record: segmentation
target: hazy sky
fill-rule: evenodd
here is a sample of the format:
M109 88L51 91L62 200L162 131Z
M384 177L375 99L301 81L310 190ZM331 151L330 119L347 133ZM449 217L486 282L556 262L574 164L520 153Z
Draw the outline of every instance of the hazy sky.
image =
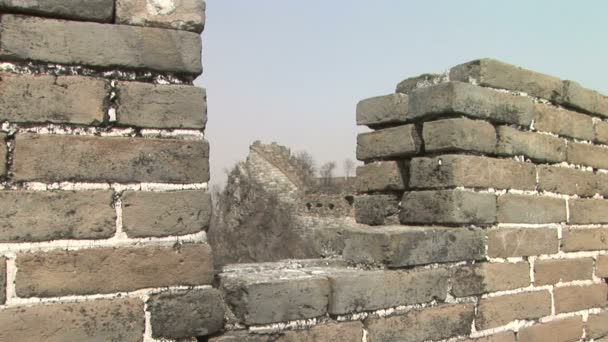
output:
M320 164L335 159L340 165L345 158L355 159L356 135L359 130L355 124L355 106L358 101L367 97L391 93L401 79L428 72L441 72L452 66L477 58L489 57L575 81L608 95L608 1L570 1L556 0L534 1L488 1L306 0L207 0L207 22L203 38L204 73L195 83L207 88L209 111L207 136L211 144L212 183L223 183L225 176L223 170L244 159L252 141L275 142L289 146L295 151L308 150Z

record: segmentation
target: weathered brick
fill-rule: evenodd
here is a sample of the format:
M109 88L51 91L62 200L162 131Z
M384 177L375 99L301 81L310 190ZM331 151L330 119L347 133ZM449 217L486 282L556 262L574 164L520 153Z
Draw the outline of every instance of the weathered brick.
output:
M532 132L521 131L515 128L505 126L501 126L497 128L498 140L497 152L499 155L512 156L523 155L535 161L546 162L561 162L566 160L566 144L565 140L553 136Z
M507 332L504 332L489 336L475 339L468 339L462 341L464 342L515 342L515 336L514 332L510 331L505 331Z
M361 341L363 338L363 326L361 322L353 321L354 322L333 323L318 325L312 327L305 330L299 330L287 331L271 335L265 335L258 333L232 332L226 334L218 337L211 338L208 342L298 342L321 341L344 342Z
M177 3L171 2L165 3L156 1L152 7L149 2L143 0L116 0L116 23L132 25L156 27L180 30L184 30L202 33L205 23L205 15L206 5L203 0L183 0Z
M0 257L0 305L4 304L6 299L5 294L6 296L6 260L4 257Z
M608 148L605 147L579 143L569 143L567 151L567 161L572 164L588 166L601 169L608 169Z
M329 301L330 287L328 279L322 276L317 276L281 270L276 271L272 270L264 272L225 273L220 275L220 285L225 295L225 299L234 314L241 323L249 325L258 324L263 324L312 318L325 315Z
M410 94L409 114L412 119L426 119L436 117L442 114L461 114L471 117L488 120L493 122L515 124L528 127L533 121L533 101L529 98L496 91L466 83L456 82L448 82L414 90Z
M213 262L210 247L206 244L187 244L178 248L153 246L145 247L97 248L72 251L57 251L19 254L16 261L18 269L16 284L17 294L21 297L49 297L109 293L131 291L139 289L181 285L190 286L210 284L213 280Z
M6 176L8 156L7 146L5 140L6 142L6 134L0 133L0 178L2 178Z
M470 304L455 304L410 311L402 315L380 318L375 318L366 320L365 325L369 334L368 339L374 342L382 341L391 342L414 342L432 340L438 340L461 335L467 335L471 332L471 327L474 316L474 305Z
M595 134L595 141L604 144L608 144L608 122L604 121L596 121L595 124L594 128Z
M560 97L563 87L562 82L559 78L522 68L493 59L487 58L476 60L453 67L450 71L450 80L469 82L475 81L479 85L495 88L505 89L513 91L524 92L530 95L550 100L554 100Z
M144 331L144 303L138 298L118 298L109 300L99 300L76 303L65 303L8 308L0 311L0 336L0 341L36 342L40 341L51 342L77 341L113 341L136 342L141 341Z
M402 224L419 223L432 223L455 224L473 223L476 224L490 224L496 222L496 195L487 193L479 193L457 190L429 190L427 191L416 191L404 193L401 204L400 220Z
M594 260L590 258L581 258L577 259L544 260L536 260L534 268L535 285L552 285L561 282L569 282L577 280L591 280L593 275Z
M123 218L123 228L129 237L148 237L153 236L157 237L173 235L183 235L207 230L211 217L212 206L210 193L203 190L194 190L190 191L156 192L129 191L124 193L122 198Z
M55 123L88 124L99 124L103 122L104 116L108 109L110 88L109 81L89 77L75 76L60 76L0 73L0 91L3 95L0 99L0 121L6 121L20 123L50 122Z
M61 18L103 22L111 22L113 18L114 4L114 0L55 0L35 1L13 0L0 0L0 11L4 12L21 13L56 17Z
M473 120L465 118L455 118L429 122L425 122L423 126L423 135L424 147L426 152L454 152L469 151L494 154L496 151L496 132L494 126L485 121L479 120Z
M34 191L0 191L0 207L4 209L0 213L0 242L22 242L45 241L65 239L92 239L109 238L115 233L116 225L116 212L112 205L112 191L52 191L48 192Z
M493 229L488 231L488 256L505 258L512 257L532 256L546 254L554 254L558 252L559 244L557 230L553 228L501 228L499 229Z
M608 228L573 229L572 228L568 228L563 231L562 244L562 251L568 252L602 250L608 249Z
M477 329L484 330L498 327L509 323L515 320L527 320L540 318L551 314L551 295L548 291L544 291L527 292L516 294L485 298L480 300L478 306L476 324Z
M329 314L347 314L353 312L375 310L397 306L424 303L434 300L445 300L447 293L448 272L444 269L432 269L434 270L411 271L356 271L338 272L328 275L331 286L331 297L329 303Z
M183 128L204 129L207 121L206 89L187 85L162 85L138 82L118 82L118 95L119 103L117 109L117 122L122 125L126 125L150 128Z
M604 308L608 302L608 285L604 283L600 284L581 286L556 287L554 290L555 312L558 313L574 312L594 308Z
M605 181L602 177L591 172L562 167L555 167L543 165L537 166L539 181L539 190L564 194L591 197L600 191L600 182Z
M406 125L397 127L387 128L372 132L362 133L357 136L357 159L362 160L370 160L394 157L410 156L419 153L421 146L421 139L414 125Z
M416 89L430 86L445 82L447 81L447 75L443 74L427 74L429 73L417 76L408 78L402 81L397 85L396 89L396 93L408 94Z
M599 256L597 260L597 266L596 275L600 277L607 278L608 278L608 256Z
M199 34L192 32L120 25L109 25L87 22L68 21L10 15L3 15L0 19L0 57L13 60L34 61L113 68L118 67L164 71L197 75L202 72L201 59L201 39ZM34 40L38 44L29 44Z
M566 221L566 200L559 198L534 196L511 194L505 194L498 197L497 203L498 207L497 212L498 222L503 223L528 223L532 224L551 223L558 223Z
M362 100L357 104L356 113L356 117L357 125L365 125L370 127L374 127L389 124L406 123L408 120L408 96L403 94L390 94L388 95L374 97Z
M410 164L410 188L437 188L460 187L533 190L536 186L536 172L533 164L518 162L514 160L489 158L477 156L463 155L444 155L433 158L413 158Z
M399 196L393 195L363 195L355 197L354 205L355 211L355 219L357 223L373 225L398 224L399 220L398 216L399 212Z
M608 310L598 314L593 314L589 315L586 325L586 338L592 338L597 339L608 335Z
M572 81L564 81L564 86L563 95L560 102L566 105L588 112L600 115L608 118L608 97L607 97L592 90L584 88L576 82Z
M587 115L544 104L535 104L535 122L534 126L538 131L554 133L563 136L590 141L595 139L594 125L592 117Z
M518 342L534 342L541 341L564 342L572 342L579 341L583 334L583 324L582 319L579 315L575 317L572 317L535 325L529 327L525 327L519 330L518 337Z
M382 226L384 227L349 228L343 232L345 247L343 254L345 260L356 263L382 263L390 267L397 267L470 260L479 260L485 258L485 233L483 229L461 229L428 227L394 226Z
M453 270L452 291L453 295L457 297L463 297L483 294L485 293L517 289L529 286L531 282L530 277L530 264L523 262L519 263L483 263L479 264L462 266Z
M407 186L409 175L409 163L405 161L379 161L357 167L356 172L356 186L357 192L394 191L404 190Z
M14 164L14 181L100 181L188 183L205 182L209 180L209 146L206 141L162 139L51 135L21 134L16 137Z
M608 200L584 199L573 199L568 202L569 208L569 223L574 224L599 224L608 223Z
M220 291L216 289L209 288L205 289L195 289L176 292L170 292L152 295L147 303L147 308L151 315L150 321L152 330L152 336L156 338L175 339L186 338L196 336L206 336L215 333L223 328L224 318L224 303Z

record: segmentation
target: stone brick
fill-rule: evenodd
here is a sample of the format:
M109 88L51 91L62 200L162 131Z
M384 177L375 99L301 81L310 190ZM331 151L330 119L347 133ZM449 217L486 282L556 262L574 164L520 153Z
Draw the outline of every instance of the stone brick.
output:
M69 239L94 239L109 238L115 233L116 225L116 212L112 205L112 191L51 191L47 192L37 191L0 191L0 207L4 209L0 213L0 242L27 242Z
M14 162L13 167L15 181L86 181L97 182L101 181L130 182L199 183L209 181L209 145L206 141L163 139L52 135L21 134L16 137Z
M597 339L608 335L608 310L598 314L593 314L589 315L586 325L586 338L592 338Z
M431 302L433 300L445 300L447 293L448 272L444 269L432 269L434 270L411 271L360 271L356 270L344 272L337 272L328 276L331 286L331 297L329 303L329 313L336 315L362 311L369 311L403 305L407 305Z
M605 282L601 284L597 284L584 286L578 286L558 287L554 288L555 313L561 313L574 312L594 308L604 308L608 303L608 286Z
M568 202L570 215L569 218L569 223L574 224L599 224L608 223L608 200L584 199L573 199Z
M464 297L483 294L486 293L517 289L527 287L531 284L530 275L530 265L524 261L520 263L483 263L458 267L453 271L452 286L452 292L455 297Z
M410 188L452 188L457 187L480 188L511 189L534 190L536 186L536 175L535 166L530 163L523 163L508 159L499 159L465 155L444 155L433 158L413 158L410 164Z
M468 339L462 341L464 342L515 342L515 336L514 332L510 331L506 331L506 332L499 333L485 337L474 339Z
M496 195L487 193L479 193L457 190L430 190L424 191L405 192L401 204L400 220L402 224L419 223L460 224L472 223L470 224L490 224L496 222Z
M555 167L543 165L537 166L539 181L539 190L564 194L591 197L600 191L600 184L604 179L599 175L585 171L563 167Z
M502 228L498 229L493 229L488 231L488 256L493 257L505 258L512 257L533 256L547 254L554 254L558 252L559 244L557 230L553 228Z
M511 194L505 194L498 197L497 203L498 207L498 222L503 223L528 223L532 224L553 223L565 222L567 218L566 213L566 200L559 198L534 196Z
M356 172L356 190L361 193L379 191L398 191L406 189L409 177L409 163L406 161L379 161L357 167Z
M368 340L374 342L413 342L445 339L450 337L469 334L474 316L474 305L470 304L455 304L410 311L402 315L380 318L367 319L365 325L368 332Z
M0 305L4 304L6 299L5 294L6 296L6 260L4 257L0 257Z
M99 300L76 303L64 303L8 308L0 311L0 336L0 341L36 342L40 341L51 342L78 341L115 341L134 342L141 341L144 331L144 303L138 298L117 298L109 300Z
M141 247L97 248L72 251L57 251L19 254L16 261L18 269L16 284L17 294L21 297L53 297L71 295L83 295L132 291L140 289L182 285L189 286L210 284L213 280L213 262L210 247L206 244L188 244L177 247L159 247L155 246Z
M52 0L38 1L16 0L0 0L0 11L4 12L21 13L71 19L104 22L112 22L114 9L114 0Z
M535 104L535 110L536 114L534 128L539 131L554 133L563 136L579 139L591 141L595 139L594 125L592 117L587 115L544 104Z
M354 322L335 323L331 323L314 326L305 330L300 330L286 331L281 333L270 335L264 335L257 333L231 332L221 336L211 338L208 342L298 342L321 341L344 342L361 341L363 338L363 326L361 322L353 321Z
M462 114L470 117L487 120L498 123L516 124L527 127L533 122L533 100L526 97L513 95L461 82L449 82L418 89L412 91L410 97L409 114L412 119L426 119L445 115Z
M494 126L485 121L479 120L473 120L465 118L455 118L429 122L425 122L423 126L423 135L424 147L426 152L455 152L468 151L495 154L496 150L496 132Z
M357 223L372 225L397 224L399 220L398 218L399 210L399 197L395 195L363 195L355 197L354 205L355 209L355 218Z
M5 140L6 142L6 134L0 133L0 179L1 179L6 176L7 167L8 155L7 146Z
M481 299L478 306L476 324L477 330L484 330L499 327L507 324L515 320L528 320L540 318L551 314L551 295L548 291L544 290L543 291L527 292L516 294L506 295Z
M443 74L430 74L426 73L415 77L411 77L404 80L399 83L396 88L396 93L408 94L416 89L430 86L445 82L448 80L447 75Z
M225 294L225 299L235 316L241 323L246 325L265 324L318 317L326 314L330 293L330 287L328 279L322 276L317 276L281 270L276 271L272 270L264 272L235 273L229 274L225 273L220 275L220 285Z
M523 328L519 330L518 337L518 342L534 342L541 341L564 342L572 342L579 341L583 334L583 325L582 318L579 316L557 320L541 324L536 324L532 326Z
M586 251L603 250L608 249L608 228L573 229L572 228L568 228L563 231L562 244L562 250L566 252Z
M122 198L123 218L123 228L129 237L157 237L173 235L184 235L207 230L210 222L212 207L210 194L203 190L194 190L190 191L156 192L129 191L124 193Z
M603 278L608 278L608 256L599 256L597 260L597 266L596 275Z
M205 289L195 289L176 292L170 292L152 295L147 303L148 310L151 314L150 323L151 321L152 336L156 338L177 339L186 338L196 336L204 336L212 334L222 329L224 321L224 303L220 291L216 289L209 288Z
M43 122L94 125L101 124L104 120L104 116L108 109L110 89L109 82L105 80L79 76L60 76L0 73L0 91L3 95L0 99L0 121L7 121L17 123L32 123Z
M414 155L420 152L421 144L421 139L414 125L405 125L396 127L388 128L372 132L362 133L357 136L357 159L366 161L370 160Z
M497 153L500 155L511 156L523 155L535 161L544 162L561 162L566 160L566 144L565 140L553 136L532 132L526 132L507 126L502 126L497 129L498 137Z
M178 2L154 2L152 7L148 1L142 0L116 0L116 23L143 26L147 26L190 31L202 33L205 23L205 15L206 5L203 0L182 0Z
M560 100L561 103L584 111L600 115L608 118L608 97L598 93L599 92L584 88L576 82L572 81L564 81L564 87L563 96Z
M428 227L394 226L382 226L384 227L349 228L343 232L345 247L343 254L345 260L356 263L370 263L385 264L389 267L398 267L471 260L479 260L485 258L485 233L483 229L463 229Z
M390 95L379 96L366 99L359 102L356 109L356 115L357 125L365 125L371 127L380 126L390 124L404 123L408 122L408 96L403 94L388 94Z
M478 84L484 86L503 89L520 92L524 92L530 95L550 100L554 100L560 97L563 88L562 81L558 78L512 65L492 59L487 58L472 61L451 68L450 73L450 80L466 82L470 82L474 81Z
M604 121L596 121L595 124L594 128L595 134L595 141L604 144L608 144L608 122Z
M152 128L181 128L204 129L207 121L207 113L206 92L204 88L186 85L163 85L135 82L118 82L118 92L119 104L117 110L117 120L119 124L124 125Z
M579 280L591 280L593 276L594 261L590 258L580 258L578 259L543 260L537 260L534 267L535 285L552 285L561 282L569 282Z
M0 19L0 57L13 60L50 62L54 63L83 65L95 67L113 68L117 67L163 71L197 75L202 72L201 59L201 39L199 34L192 32L139 27L124 25L107 25L95 23L58 20L10 15L3 15ZM29 44L34 40L38 44Z
M567 161L571 164L588 166L600 169L608 169L608 148L604 147L587 144L577 143L569 143L567 151Z

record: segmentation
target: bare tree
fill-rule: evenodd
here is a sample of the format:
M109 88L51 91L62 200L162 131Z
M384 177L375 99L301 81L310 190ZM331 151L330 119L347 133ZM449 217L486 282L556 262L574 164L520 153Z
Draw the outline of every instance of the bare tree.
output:
M333 175L333 173L336 167L336 162L332 161L324 164L320 167L319 172L321 178L324 185L330 185L332 181Z
M343 163L343 167L344 173L346 178L350 177L353 172L355 167L355 163L350 159L346 158Z

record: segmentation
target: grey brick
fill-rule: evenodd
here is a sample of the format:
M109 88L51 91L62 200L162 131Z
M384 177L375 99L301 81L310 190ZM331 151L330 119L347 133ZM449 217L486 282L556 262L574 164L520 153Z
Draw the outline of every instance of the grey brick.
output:
M321 341L344 342L361 341L363 338L363 326L361 322L357 321L321 324L302 330L289 330L276 334L262 334L255 332L248 333L243 331L230 332L218 337L211 338L208 342L298 342Z
M387 95L374 97L362 100L357 104L356 115L357 125L365 125L371 127L382 125L408 122L408 96L403 94L391 94Z
M566 200L558 198L534 196L511 194L506 194L498 197L497 203L498 207L498 222L503 223L527 223L531 224L554 223L566 222Z
M198 33L202 33L205 23L205 13L206 5L203 0L183 0L177 3L169 2L164 5L162 2L154 2L155 6L150 6L150 2L143 0L116 0L116 23L123 24L157 27L172 29L192 31Z
M594 125L592 117L587 115L578 113L560 108L544 104L535 104L535 128L540 131L554 133L563 136L590 141L595 139Z
M515 335L513 331L507 331L505 332L499 333L492 335L484 337L472 339L467 339L461 341L463 342L515 342Z
M453 295L457 297L464 297L493 292L512 290L527 287L531 284L530 273L530 265L526 262L518 263L480 263L473 265L461 266L453 270L452 291Z
M0 179L4 177L6 175L8 158L8 150L5 140L6 142L6 134L2 133L0 133Z
M0 0L0 11L4 12L23 13L27 14L48 16L60 18L72 19L103 22L110 22L113 20L114 4L114 0L48 0L40 1L18 0Z
M554 100L560 97L563 87L562 82L559 78L536 72L495 60L486 58L472 61L451 68L450 73L450 80L466 82L470 82L474 80L478 85L527 93L530 95L550 100Z
M433 158L413 158L410 164L410 188L442 188L457 187L510 189L533 190L536 186L536 173L534 164L519 162L508 159L499 159L466 155L444 155Z
M409 163L406 161L379 161L357 167L356 172L356 190L361 193L365 192L386 191L398 191L403 190L407 187L409 170Z
M456 190L430 190L426 191L420 191L406 192L402 199L401 206L400 219L401 223L406 224L418 223L429 224L435 223L440 224L490 224L496 222L496 196L493 194L472 192Z
M553 228L501 228L497 229L492 229L488 231L488 240L487 244L488 248L487 252L489 257L496 257L503 258L514 257L533 256L547 254L554 254L558 252L559 242L557 230Z
M201 39L199 34L191 32L120 25L108 25L86 22L67 21L10 15L3 15L0 19L0 58L24 61L36 61L110 68L127 68L153 70L199 75L202 71L201 60ZM36 44L29 43L36 40Z
M603 116L604 117L608 117L608 97L597 92L583 87L575 81L564 81L564 90L563 96L560 100L562 104L591 113Z
M434 269L432 270L410 271L372 271L358 270L330 273L328 277L331 285L332 293L329 304L329 314L348 314L353 312L368 311L398 306L425 303L434 300L445 300L447 293L448 272L444 269Z
M608 311L601 312L603 313L589 315L586 326L586 337L591 338L597 339L604 336L608 336Z
M590 197L601 191L601 187L600 183L605 182L605 177L591 172L562 167L555 167L542 165L537 167L539 179L539 190L557 193Z
M608 144L608 122L604 121L597 121L594 126L595 136L594 140L602 144Z
M0 257L0 305L4 305L6 298L6 258L2 257Z
M186 191L164 192L153 192L129 191L124 193L122 198L123 218L123 228L129 237L157 237L189 234L207 230L210 222L212 207L210 194L204 190L190 190Z
M574 286L558 287L554 289L554 294L555 310L556 314L562 313L573 312L595 308L605 308L608 303L608 284L604 283L596 284L581 286Z
M18 181L98 181L186 183L205 182L209 180L209 144L205 141L111 137L21 134L16 136L14 164L14 179Z
M567 161L572 164L587 166L600 169L608 169L608 148L604 147L587 144L577 143L569 143L567 153Z
M421 144L421 138L414 125L405 125L396 127L388 128L372 132L362 133L357 136L357 159L368 161L366 160L382 159L394 157L410 156L420 152Z
M114 234L116 227L116 213L112 205L112 191L81 191L77 192L67 191L0 191L0 207L4 209L0 213L0 242L23 242L46 241L66 239L96 239L109 238Z
M483 229L462 229L430 227L394 226L385 226L381 227L349 228L343 232L345 244L343 255L344 259L350 262L359 263L384 264L391 268L457 261L479 260L485 257L485 233Z
M578 229L568 228L563 231L562 244L562 250L566 252L591 251L608 249L608 228L592 228Z
M477 329L484 330L498 327L516 320L530 320L540 318L551 314L551 295L548 291L544 290L543 291L525 292L517 294L506 295L481 299L478 306L476 324Z
M398 216L399 212L399 204L400 198L396 195L361 195L355 197L354 205L356 222L371 225L397 224L399 220Z
M496 132L494 126L485 121L462 118L448 119L429 122L425 122L423 126L423 135L424 147L426 152L446 152L469 151L493 154L496 152Z
M206 91L202 88L186 85L161 85L137 82L118 82L118 92L119 104L117 110L117 120L119 124L150 128L181 128L204 129L207 121L207 114Z
M0 113L0 121L6 121L18 123L32 123L43 122L81 124L85 125L102 123L109 105L110 83L105 80L79 76L58 76L0 73Z
M568 201L569 209L569 223L574 224L604 224L608 223L608 200L594 199L572 199Z
M542 260L536 260L534 265L534 271L535 285L539 286L546 285L553 285L562 282L569 282L579 280L592 280L593 276L594 262L593 258L580 258L576 259Z
M466 83L456 82L448 82L411 91L409 112L412 119L425 119L437 117L443 114L462 114L470 117L488 120L492 122L517 124L523 126L529 126L533 120L533 103L530 98L508 94Z
M566 144L565 140L556 137L533 132L520 131L518 129L506 126L502 126L497 128L498 138L498 143L497 152L499 155L512 156L523 155L535 161L546 162L561 162L566 160Z
M151 296L147 303L147 308L151 315L150 321L152 330L152 336L156 338L177 339L199 336L206 336L215 333L223 328L224 318L224 304L220 290L209 288L204 289L196 289L173 292L162 293Z
M583 334L583 328L584 324L581 316L575 316L573 317L560 319L534 325L520 329L518 333L518 342L527 342L546 341L573 342L580 341Z
M426 87L437 84L447 82L447 75L443 74L423 74L418 76L405 79L398 84L396 88L396 93L409 94L414 90L420 88Z

